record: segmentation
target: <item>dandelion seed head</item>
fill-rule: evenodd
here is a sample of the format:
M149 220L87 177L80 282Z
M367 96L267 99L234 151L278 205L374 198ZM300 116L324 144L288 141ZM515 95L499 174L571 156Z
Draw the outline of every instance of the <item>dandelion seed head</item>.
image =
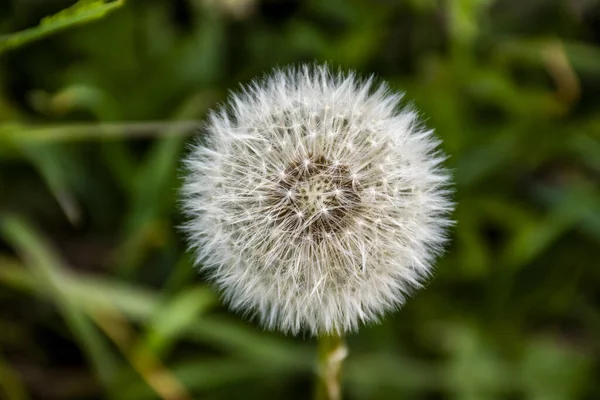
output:
M183 207L188 217L185 229L196 256L196 262L222 292L231 308L256 316L265 328L294 333L302 331L315 335L356 330L361 323L375 322L386 312L399 308L414 289L419 288L431 272L432 264L444 245L452 203L448 200L449 173L440 165L443 158L433 133L420 125L414 109L399 107L401 96L382 85L374 85L371 79L361 80L352 73L333 73L325 66L305 66L277 71L247 86L232 96L226 105L211 113L201 138L186 157L186 179L183 189Z

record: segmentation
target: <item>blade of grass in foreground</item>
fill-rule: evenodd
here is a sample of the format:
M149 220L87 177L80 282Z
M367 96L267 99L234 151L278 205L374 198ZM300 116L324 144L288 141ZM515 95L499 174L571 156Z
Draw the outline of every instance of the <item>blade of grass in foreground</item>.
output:
M0 393L4 394L7 400L26 400L30 399L25 388L18 375L6 362L0 353Z
M206 288L197 286L189 289L183 290L175 295L165 304L160 307L153 315L147 326L147 331L139 345L140 348L146 348L151 350L157 356L162 357L170 352L170 350L178 340L182 334L189 330L191 325L195 323L210 308L215 304L217 299L214 293Z
M179 161L186 137L180 133L190 131L183 126L174 125L167 128L162 136L152 146L138 170L131 186L135 188L131 193L130 208L123 226L124 244L118 253L119 257L119 275L124 276L132 276L152 247L152 242L158 238L164 240L169 235L168 230L164 226L164 214L172 208L174 190L177 184L176 178ZM210 94L200 93L191 96L184 101L171 118L175 121L183 121L198 118L213 104L214 99Z
M16 48L54 33L61 30L74 26L94 21L103 17L109 13L119 8L124 4L124 0L117 0L110 2L106 2L102 0L81 0L72 6L53 15L43 18L38 26L21 31L6 35L0 36L0 54L10 49Z
M76 302L67 295L63 290L62 274L59 272L64 268L62 262L53 252L50 247L35 230L33 227L18 217L3 215L0 224L0 231L8 243L12 244L31 270L34 278L43 283L44 288L58 307L68 327L75 337L105 388L110 388L117 368L117 363L112 352L105 339L98 331L94 325L87 317Z
M233 321L229 318L212 315L203 315L202 317L190 323L184 331L178 334L195 342L208 343L225 352L238 355L244 359L262 363L267 362L282 368L307 371L312 369L313 351L311 347L277 337L270 337L237 321ZM61 285L66 295L74 302L89 310L90 313L108 313L112 310L118 310L131 320L145 324L154 317L164 303L161 297L158 293L125 283L106 278L85 276L67 271L61 271ZM7 284L16 289L26 291L38 296L48 296L44 283L9 259L0 255L0 282ZM49 300L56 300L52 295Z
M142 377L145 383L163 400L193 400L187 389L172 373L152 351L149 347L137 346L132 345L132 341L135 340L136 333L130 323L117 312L114 312L110 317L97 314L93 316L96 323L113 341L138 374Z

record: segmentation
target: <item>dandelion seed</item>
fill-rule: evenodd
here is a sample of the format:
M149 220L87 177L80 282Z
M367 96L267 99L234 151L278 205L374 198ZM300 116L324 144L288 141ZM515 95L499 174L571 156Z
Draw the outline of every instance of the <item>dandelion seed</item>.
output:
M420 286L430 274L434 259L442 250L452 205L448 198L449 173L440 166L443 157L432 132L421 127L413 110L399 107L401 95L390 91L385 85L375 86L371 79L360 80L353 74L333 73L325 66L303 66L274 72L263 80L254 82L233 96L227 106L211 113L202 138L185 159L187 173L183 193L183 207L188 217L185 229L196 256L196 262L222 292L231 308L256 316L266 328L295 333L302 331L317 335L355 330L360 324L377 321L384 313L402 306L407 295Z

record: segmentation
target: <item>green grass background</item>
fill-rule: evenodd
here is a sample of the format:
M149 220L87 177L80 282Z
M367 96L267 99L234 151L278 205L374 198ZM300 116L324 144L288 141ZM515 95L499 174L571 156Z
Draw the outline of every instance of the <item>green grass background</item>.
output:
M277 66L316 60L382 77L421 110L428 126L436 128L455 178L457 206L451 244L428 285L396 313L348 338L350 353L344 372L345 399L567 400L600 398L600 1L590 0L129 0L113 2L53 0L2 0L0 7L0 189L0 399L309 399L314 377L315 341L263 332L241 316L229 313L194 269L176 226L183 221L177 203L181 155L207 110L225 99L228 91Z

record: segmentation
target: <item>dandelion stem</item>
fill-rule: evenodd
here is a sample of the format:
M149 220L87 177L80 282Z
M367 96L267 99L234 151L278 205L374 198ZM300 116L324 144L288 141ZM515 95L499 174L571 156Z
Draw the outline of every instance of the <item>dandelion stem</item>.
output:
M344 339L341 335L333 334L319 337L318 342L318 354L317 369L318 379L315 396L316 400L341 400L341 374L342 364L348 353Z

